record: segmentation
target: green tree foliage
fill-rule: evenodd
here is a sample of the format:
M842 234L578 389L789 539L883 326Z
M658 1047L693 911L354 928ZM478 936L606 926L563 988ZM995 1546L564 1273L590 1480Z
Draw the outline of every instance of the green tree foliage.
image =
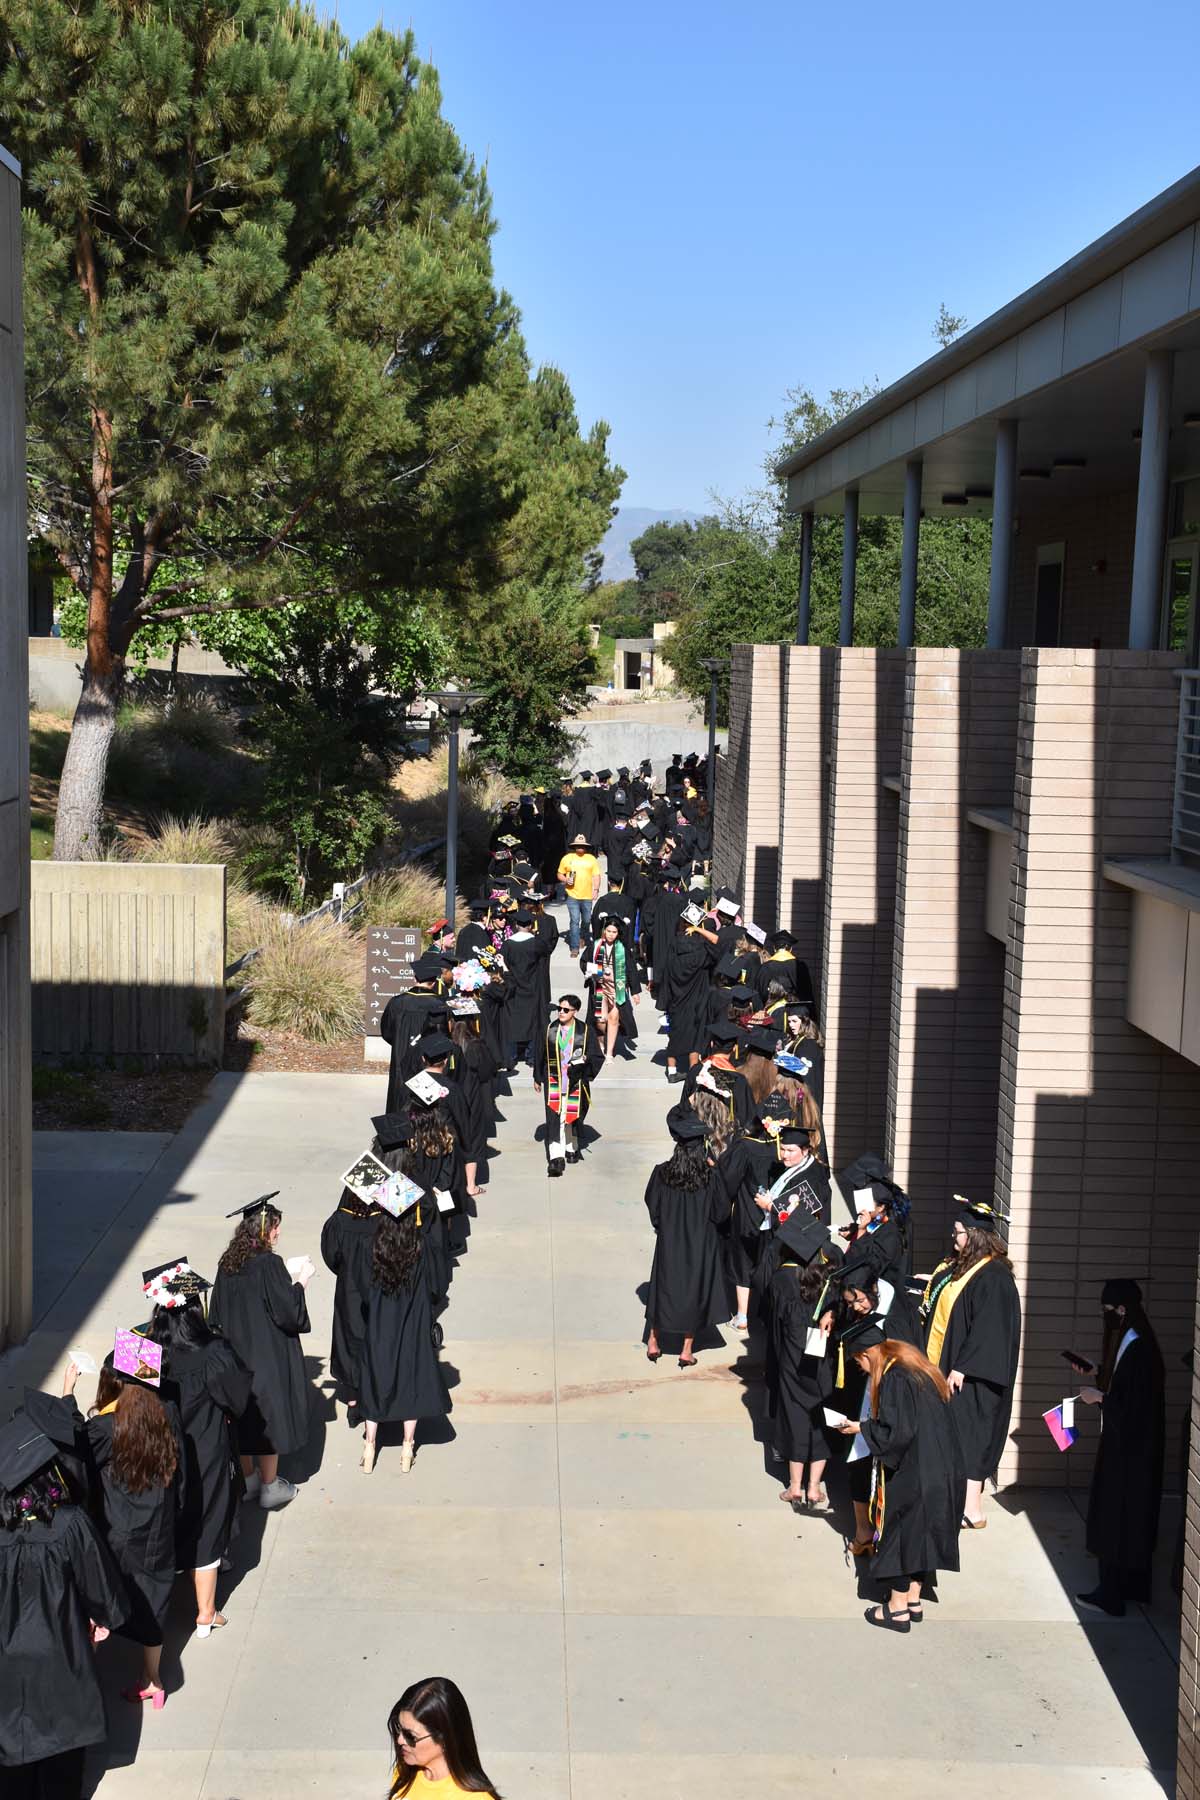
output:
M573 512L572 482L590 478L595 511L605 513L604 429L568 446L566 383L552 375L532 382L514 308L492 283L490 194L441 111L437 74L415 56L412 37L375 29L355 46L306 7L281 0L177 0L169 7L99 0L9 0L0 15L0 102L7 144L24 162L26 327L31 525L55 550L87 606L85 675L60 791L56 855L96 854L107 755L129 654L139 634L235 610L322 609L353 595L385 608L401 593L480 611L512 581L551 566L571 518L581 559L590 533ZM557 485L542 482L531 506L530 444L541 431L557 442Z
M573 742L564 721L581 710L594 670L586 621L587 604L576 583L561 578L522 590L509 589L504 616L483 627L476 636L465 664L473 681L484 689L486 698L468 714L474 748L511 780L524 785L549 785L568 766Z

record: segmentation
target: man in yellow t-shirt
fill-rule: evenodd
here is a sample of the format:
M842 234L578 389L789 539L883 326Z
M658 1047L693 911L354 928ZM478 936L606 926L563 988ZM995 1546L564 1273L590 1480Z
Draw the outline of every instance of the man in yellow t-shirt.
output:
M564 884L567 900L569 926L568 937L571 954L576 956L580 950L581 929L590 930L592 906L600 891L600 867L598 858L591 852L586 837L581 833L572 840L570 848L560 861L557 873L558 880Z

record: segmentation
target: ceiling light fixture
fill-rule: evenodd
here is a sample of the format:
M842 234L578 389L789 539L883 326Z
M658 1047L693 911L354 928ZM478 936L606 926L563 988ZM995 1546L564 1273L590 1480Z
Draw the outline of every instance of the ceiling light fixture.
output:
M967 504L967 495L961 492L955 493L942 493L941 502L943 506L963 506Z
M1052 467L1054 471L1069 470L1081 470L1087 467L1086 458L1080 457L1069 456L1065 457L1056 457L1053 461Z
M1049 480L1051 472L1048 468L1040 467L1026 467L1019 470L1020 480Z

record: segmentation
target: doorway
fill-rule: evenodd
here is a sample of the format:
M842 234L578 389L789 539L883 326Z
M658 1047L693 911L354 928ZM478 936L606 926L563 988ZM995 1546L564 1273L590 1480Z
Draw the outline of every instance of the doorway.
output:
M642 660L640 652L626 650L624 654L625 671L624 684L625 689L640 689L642 684Z

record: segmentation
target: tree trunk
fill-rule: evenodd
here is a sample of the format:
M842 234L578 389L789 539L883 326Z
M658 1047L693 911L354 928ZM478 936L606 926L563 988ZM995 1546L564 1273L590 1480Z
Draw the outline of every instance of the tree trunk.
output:
M107 761L125 681L125 658L111 658L107 675L98 675L92 668L90 657L85 669L81 696L75 713L60 781L53 854L55 860L98 860L104 853L102 827Z

